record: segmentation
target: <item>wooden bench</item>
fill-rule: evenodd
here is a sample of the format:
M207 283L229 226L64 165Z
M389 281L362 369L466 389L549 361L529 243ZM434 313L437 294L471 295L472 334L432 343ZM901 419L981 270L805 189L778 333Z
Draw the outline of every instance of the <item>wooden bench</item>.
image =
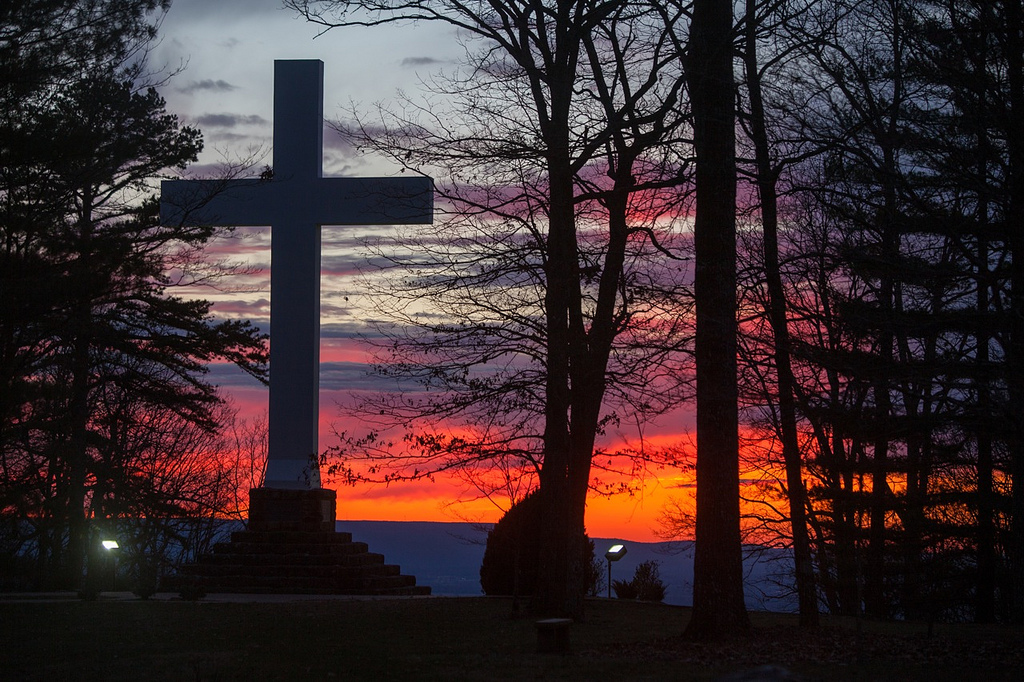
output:
M536 621L537 635L537 653L566 653L570 650L569 639L570 627L573 621L567 618L555 618Z

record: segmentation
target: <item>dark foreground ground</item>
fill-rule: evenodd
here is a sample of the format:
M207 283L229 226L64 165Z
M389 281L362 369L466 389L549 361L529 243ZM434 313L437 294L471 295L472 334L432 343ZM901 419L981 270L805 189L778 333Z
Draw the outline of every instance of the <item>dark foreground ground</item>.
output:
M218 599L216 594L203 601L110 599L88 602L71 599L18 601L0 597L0 680L718 680L928 680L1024 680L1024 630L1001 627L936 626L930 635L925 625L827 620L817 633L802 632L791 615L752 613L756 631L748 637L717 645L686 643L681 636L689 616L689 608L608 600L588 601L587 619L571 627L571 652L565 655L536 653L537 636L532 618L512 618L512 601L498 598L444 598L289 600Z

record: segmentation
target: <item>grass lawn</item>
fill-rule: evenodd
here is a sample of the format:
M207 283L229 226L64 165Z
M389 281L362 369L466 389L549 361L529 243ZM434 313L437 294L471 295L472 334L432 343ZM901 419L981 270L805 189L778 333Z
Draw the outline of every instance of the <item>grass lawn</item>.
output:
M0 680L277 680L706 680L767 665L782 666L804 679L837 680L1024 680L1024 630L1002 627L936 626L932 634L922 625L827 620L818 633L802 633L791 615L753 613L755 631L749 637L713 646L682 642L689 608L608 600L588 601L586 621L571 626L571 654L536 654L536 631L532 618L511 618L511 600L483 597L308 601L275 603L159 600L23 602L0 601Z

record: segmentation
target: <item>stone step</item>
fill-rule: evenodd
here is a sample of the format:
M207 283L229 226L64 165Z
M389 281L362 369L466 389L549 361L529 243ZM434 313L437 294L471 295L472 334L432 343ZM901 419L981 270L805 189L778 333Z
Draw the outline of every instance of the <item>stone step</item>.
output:
M202 576L201 582L207 593L223 592L230 593L323 593L359 595L358 594L381 595L386 594L430 594L429 586L416 586L414 576L378 576L353 579L345 579L314 577L279 576L222 575L220 576ZM179 581L186 581L188 577L181 577ZM171 584L176 581L169 581L164 584Z
M430 595L430 586L417 586L415 577L401 574L400 566L387 564L382 554L370 552L367 543L352 541L350 533L337 533L327 530L299 530L293 529L241 531L232 534L232 542L215 544L212 553L203 555L196 563L182 567L178 575L164 580L164 589L184 589L200 585L208 593L224 592L239 593L299 593L367 595Z
M231 533L231 542L252 542L256 543L269 542L276 543L327 544L344 544L352 542L352 534L347 532L319 531L260 531L244 530Z
M280 563L286 565L290 565L292 559L297 559L300 566L304 557L319 557L324 559L323 564L346 566L372 566L383 564L386 558L381 554L368 552L341 554L325 554L315 553L311 554L299 552L289 553L248 553L241 551L223 551L207 556L211 558L217 557L216 561L221 561L221 557L229 563L246 563L250 562L266 564ZM199 561L207 561L206 556Z
M297 554L320 555L358 555L367 553L369 548L366 543L358 542L352 542L341 544L322 544L255 542L230 542L226 543L216 543L213 547L213 553L238 554Z
M428 586L417 586L412 586L397 588L384 588L377 590L374 594L377 596L429 596L431 593L431 588Z
M207 577L234 576L255 576L309 578L329 578L343 580L352 580L364 578L389 577L400 575L400 567L382 564L370 566L343 566L329 565L323 566L266 564L258 565L233 563L229 564L198 564L182 567L183 574Z
M235 552L219 552L212 554L205 554L201 556L200 563L207 565L243 564L250 565L314 566L371 566L385 563L383 555L372 553L342 555L334 554L278 554L272 553L250 554L243 554Z

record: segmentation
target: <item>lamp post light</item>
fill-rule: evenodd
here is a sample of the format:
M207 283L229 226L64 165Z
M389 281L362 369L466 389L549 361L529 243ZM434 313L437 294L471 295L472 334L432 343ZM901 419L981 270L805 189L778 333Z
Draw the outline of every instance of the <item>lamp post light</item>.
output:
M609 600L611 598L612 584L612 562L617 561L627 554L627 550L624 544L615 544L609 548L605 555L608 563L608 583L607 587Z
M106 550L111 562L112 570L112 591L116 591L116 555L115 550L119 549L119 543L115 540L103 540L101 543L102 547Z

